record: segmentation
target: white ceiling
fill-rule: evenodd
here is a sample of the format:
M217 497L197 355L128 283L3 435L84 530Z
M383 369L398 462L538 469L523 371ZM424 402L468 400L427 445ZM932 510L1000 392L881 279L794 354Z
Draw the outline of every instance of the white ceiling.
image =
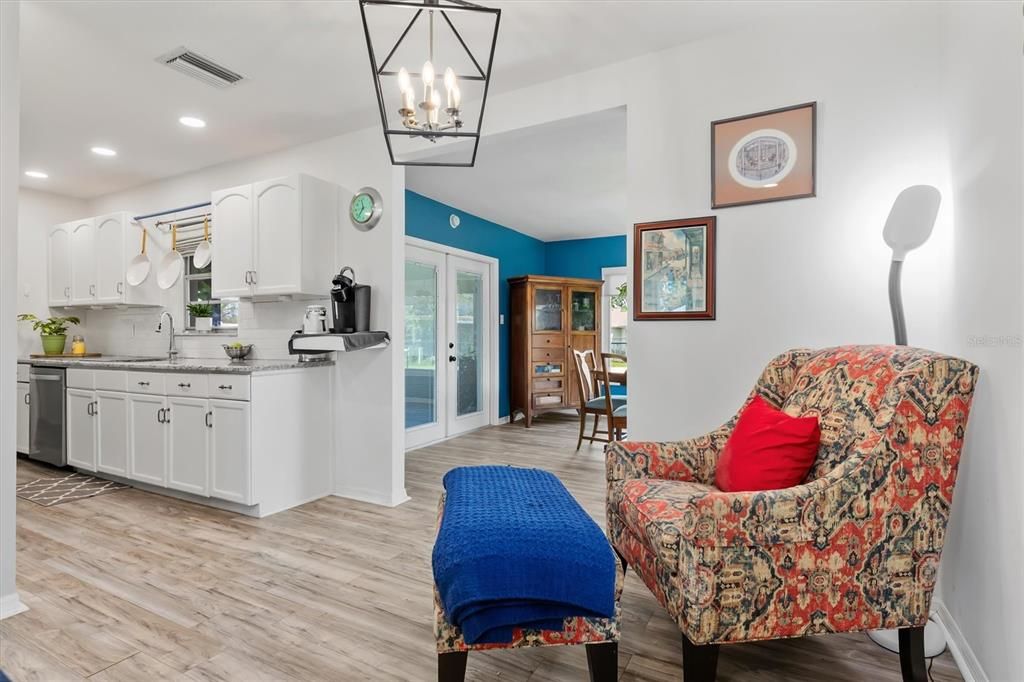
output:
M475 168L408 167L406 177L407 188L441 202L545 241L590 237L625 233L627 228L626 193L626 113L624 107L502 134L482 137Z
M144 0L49 2L22 2L22 168L48 171L49 180L22 179L24 185L83 198L99 195L205 167L379 124L357 2L216 0L203 2ZM734 2L535 0L482 1L503 10L491 91L507 91L728 30L745 23L773 18L786 6L797 12L802 3ZM184 45L240 73L251 80L227 90L217 90L154 62L157 56ZM209 127L197 131L180 126L176 120L187 113L204 118ZM119 152L116 158L101 158L89 153L92 145L110 146Z

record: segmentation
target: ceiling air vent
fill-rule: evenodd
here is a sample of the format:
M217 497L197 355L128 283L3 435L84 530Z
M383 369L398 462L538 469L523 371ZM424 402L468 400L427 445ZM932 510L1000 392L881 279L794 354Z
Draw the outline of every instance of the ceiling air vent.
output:
M226 88L233 85L242 80L243 76L214 62L207 58L184 47L180 47L157 58L157 61L179 72L217 88Z

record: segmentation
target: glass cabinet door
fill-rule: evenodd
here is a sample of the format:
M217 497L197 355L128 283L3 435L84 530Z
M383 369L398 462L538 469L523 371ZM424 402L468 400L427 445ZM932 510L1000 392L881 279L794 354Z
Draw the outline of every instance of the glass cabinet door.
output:
M562 301L563 293L561 289L543 288L534 288L534 332L557 332L562 330Z
M596 292L592 291L578 291L574 290L570 292L571 298L571 331L596 331Z

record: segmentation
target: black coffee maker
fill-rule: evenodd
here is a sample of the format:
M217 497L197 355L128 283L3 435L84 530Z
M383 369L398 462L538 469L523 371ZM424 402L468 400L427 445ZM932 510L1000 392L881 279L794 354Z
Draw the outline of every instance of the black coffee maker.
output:
M332 280L334 286L331 291L333 323L331 330L334 333L349 333L369 331L370 323L370 300L371 286L356 284L354 270L346 265ZM352 276L346 276L346 271Z

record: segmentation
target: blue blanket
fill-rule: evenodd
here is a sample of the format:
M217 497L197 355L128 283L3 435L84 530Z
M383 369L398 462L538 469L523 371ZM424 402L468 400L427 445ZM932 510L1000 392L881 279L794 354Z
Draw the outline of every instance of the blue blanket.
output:
M565 617L614 617L616 558L603 532L554 475L546 471L502 466L480 466L455 468L445 475L446 502L432 557L434 578L448 620L461 629L467 644L511 642L514 627L561 630Z

